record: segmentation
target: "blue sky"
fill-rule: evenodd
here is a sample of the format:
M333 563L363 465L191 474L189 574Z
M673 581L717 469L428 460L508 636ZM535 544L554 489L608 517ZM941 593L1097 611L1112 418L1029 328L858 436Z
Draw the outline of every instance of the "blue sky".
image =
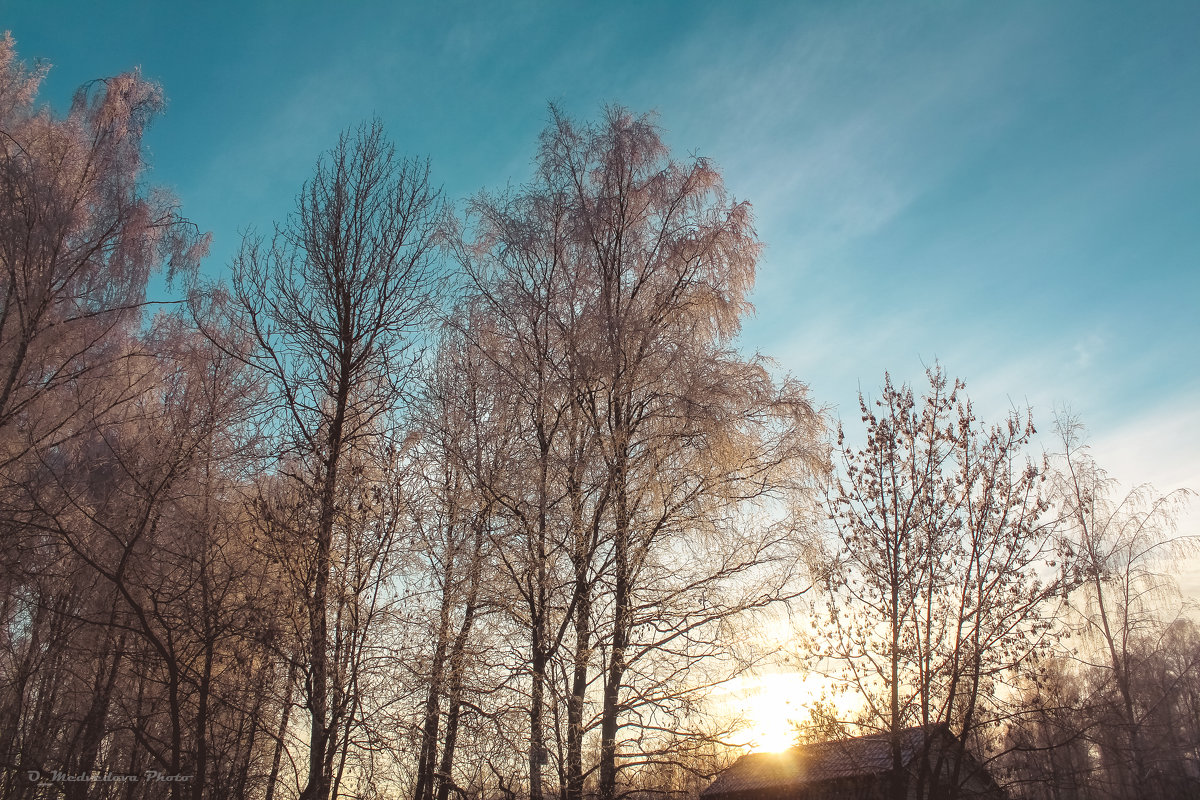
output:
M1200 107L1200 4L1194 2L656 3L279 3L48 2L0 0L0 27L12 30L22 57L54 64L42 97L63 109L77 84L138 66L165 89L170 105L149 136L157 182L174 188L190 218L215 237L207 272L220 274L246 225L265 227L290 210L295 192L341 129L378 114L402 152L431 157L434 174L452 200L526 177L549 100L580 118L596 117L606 101L657 112L675 153L706 155L722 166L730 192L753 203L765 252L743 345L770 355L812 386L816 399L852 423L856 391L876 388L886 368L898 379L916 379L934 358L965 379L976 405L991 418L1027 401L1046 430L1056 405L1069 404L1090 427L1098 454L1117 477L1169 487L1200 483Z

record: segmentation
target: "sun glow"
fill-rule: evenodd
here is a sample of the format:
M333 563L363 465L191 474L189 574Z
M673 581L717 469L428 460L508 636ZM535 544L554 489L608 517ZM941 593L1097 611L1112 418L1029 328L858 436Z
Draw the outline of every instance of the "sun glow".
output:
M807 704L820 693L815 676L806 676L795 673L772 673L745 680L734 702L741 705L739 710L746 721L744 729L753 752L779 752L789 748L795 744L797 736L796 725L803 722L808 716Z

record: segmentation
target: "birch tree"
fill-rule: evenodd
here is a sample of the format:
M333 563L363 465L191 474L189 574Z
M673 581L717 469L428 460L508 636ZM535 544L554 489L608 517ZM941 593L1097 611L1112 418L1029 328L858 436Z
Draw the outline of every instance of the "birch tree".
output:
M148 277L164 267L170 274L193 269L209 242L180 216L175 200L163 190L146 190L142 181L146 168L142 147L143 133L164 104L161 89L133 72L87 84L77 92L70 112L64 119L34 105L45 67L27 70L17 57L11 35L0 38L0 296L0 433L4 438L0 467L10 462L31 446L49 443L70 435L70 420L87 388L104 384L87 378L102 372L122 351L108 351L111 335L141 319ZM96 401L110 404L129 399L121 395Z
M1067 416L1059 419L1060 453L1054 493L1066 525L1066 558L1077 587L1071 596L1072 613L1064 618L1074 635L1077 654L1110 701L1105 704L1103 729L1108 737L1100 744L1107 761L1105 771L1111 797L1132 797L1170 790L1159 756L1171 726L1161 726L1159 711L1171 707L1170 692L1153 693L1145 678L1164 653L1159 647L1177 622L1176 631L1186 628L1186 608L1178 599L1178 590L1170 571L1177 559L1197 551L1197 535L1176 529L1179 512L1192 495L1187 489L1160 495L1146 484L1121 494L1115 481L1096 463L1083 439L1082 425ZM1181 683L1196 682L1194 667L1189 663L1179 670Z
M583 513L576 496L568 493L571 424L580 384L572 371L571 317L576 299L567 210L560 197L532 187L506 195L478 197L471 207L475 239L458 250L469 283L466 307L472 310L473 327L462 330L470 346L488 366L503 394L497 419L509 420L511 446L505 470L477 476L497 510L497 558L512 596L508 609L521 628L527 649L516 679L528 682L528 789L532 800L540 800L544 790L548 683L551 663L560 649L578 598L571 595L579 589L566 574L573 512Z
M607 800L616 796L622 760L635 764L649 756L638 735L621 742L627 713L647 714L630 697L639 695L629 679L638 660L667 653L707 623L743 609L697 609L690 598L680 619L668 620L673 602L651 597L657 582L650 566L680 555L679 541L703 542L732 505L772 493L821 461L814 439L820 424L799 383L773 385L761 363L744 361L726 347L747 311L759 248L748 203L727 200L719 172L707 159L672 160L653 121L613 107L600 124L579 126L557 113L543 137L540 163L567 200L579 261L576 267L591 335L576 344L594 389L582 406L593 428L607 486L609 535L603 549L610 577L600 727L599 794ZM718 571L694 576L688 586L715 598L725 575ZM769 548L757 553L753 565L771 559Z
M67 492L51 498L45 493L61 479L77 487L87 481L88 464L64 464L66 456L94 446L118 430L131 431L130 410L138 402L162 410L150 399L161 386L157 360L138 333L146 305L146 284L154 272L189 273L208 244L181 215L170 193L147 187L142 135L163 105L162 91L133 71L82 86L65 117L35 104L45 66L29 70L18 60L11 35L0 39L0 368L0 475L5 552L0 569L0 610L5 648L3 720L0 748L9 764L29 758L35 763L89 763L110 731L106 720L130 651L128 610L117 585L85 562L76 544L90 523L86 520L60 531L58 511L73 498ZM5 797L30 789L9 783L6 775ZM95 681L89 692L85 677L92 666ZM78 649L84 641L97 646L93 652ZM60 736L73 741L64 753Z
M464 716L478 713L479 694L492 687L478 687L474 668L482 646L479 628L496 620L499 601L494 535L497 499L488 490L499 485L510 464L513 431L504 394L504 380L460 332L450 329L443 334L423 395L417 428L419 440L414 446L411 503L416 539L415 558L423 567L417 584L428 589L432 601L425 621L430 639L417 663L429 665L418 674L424 694L414 795L415 800L448 800L451 791L462 792L457 767L465 732Z
M560 670L566 729L558 743L561 792L576 799L591 774L604 798L617 796L619 773L667 756L662 727L631 720L665 716L684 699L687 669L715 655L719 621L755 605L781 599L786 590L768 580L762 595L723 605L720 590L796 547L729 547L738 556L718 561L712 571L689 572L725 545L735 507L784 493L820 463L819 420L799 382L774 383L762 359L743 359L728 346L745 312L759 249L747 204L727 200L718 171L706 160L672 161L653 120L613 108L598 125L578 125L555 111L542 139L533 180L516 190L474 202L475 242L463 251L471 285L496 327L494 361L508 377L516 416L530 424L528 461L498 493L527 545L511 565L530 638L531 721L530 792L540 794L546 731L540 699L551 664ZM599 759L586 767L582 755L587 733L598 733ZM659 587L667 574L691 577L671 587ZM753 527L752 534L770 540L772 533ZM672 673L681 681L668 691Z

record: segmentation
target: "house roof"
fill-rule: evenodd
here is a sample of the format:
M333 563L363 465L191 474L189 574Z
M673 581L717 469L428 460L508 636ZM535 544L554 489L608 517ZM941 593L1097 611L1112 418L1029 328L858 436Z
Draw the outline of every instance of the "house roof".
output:
M704 797L793 789L801 786L832 780L886 773L892 769L890 734L879 734L838 741L830 741L797 746L781 753L753 753L745 755L717 777L715 781L700 794ZM903 762L906 766L925 743L926 734L944 730L944 725L906 729L900 733Z

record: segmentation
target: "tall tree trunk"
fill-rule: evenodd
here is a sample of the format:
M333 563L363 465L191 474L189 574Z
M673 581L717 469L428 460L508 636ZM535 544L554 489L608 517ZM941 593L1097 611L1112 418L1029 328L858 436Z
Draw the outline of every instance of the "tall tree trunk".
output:
M268 670L264 668L259 670L259 679L256 687L254 704L242 717L241 728L245 733L246 743L242 744L242 736L240 732L237 740L242 757L241 762L237 770L237 789L234 797L244 798L252 764L254 763L255 747L258 732L263 719L263 709L265 705Z
M530 651L531 693L530 709L529 792L530 800L543 800L543 767L546 761L545 734L544 728L546 671L553 647L549 640L546 615L549 602L547 564L549 556L547 549L548 525L550 441L544 429L539 430L539 454L538 515L534 557L533 585L527 587L530 616Z
M891 621L890 686L889 708L890 716L890 737L892 756L891 791L892 800L905 800L907 792L905 777L903 773L903 756L900 735L902 728L899 699L900 647L901 643L899 609L899 582L898 578L891 582L891 605L892 617ZM893 555L893 565L899 565L899 540L895 543L896 551Z
M583 722L584 703L587 686L587 673L591 658L591 602L590 587L586 582L586 574L580 575L577 568L577 597L575 627L575 649L573 655L573 666L567 712L568 719L567 742L567 777L566 800L582 800L584 780L582 762Z
M620 713L620 692L626 668L625 657L631 631L630 541L631 534L626 492L626 467L624 457L619 455L614 476L615 500L614 551L614 606L610 657L603 693L601 728L599 792L600 800L615 800L617 771L616 756L616 742Z
M310 722L309 769L308 782L299 800L328 800L331 776L327 770L331 733L328 722L328 589L330 577L335 505L338 482L338 470L342 447L342 430L349 391L348 365L343 360L343 372L336 401L336 409L330 429L320 499L320 510L313 592L309 604L309 631L311 687L309 700Z
M470 602L466 609L464 622L455 643L454 651L451 657L452 667L452 675L449 690L446 730L441 760L437 776L438 782L437 800L447 800L453 783L451 776L453 765L462 706L463 678L463 665L465 648L475 613L475 602Z
M531 685L529 769L530 781L529 792L530 800L543 800L543 768L545 761L544 704L546 660L543 650L545 630L538 630L534 634L531 663Z
M204 662L198 687L197 708L195 720L195 766L192 781L192 800L202 800L206 786L208 746L208 716L215 642L210 639L205 644Z
M81 773L91 773L95 768L100 746L104 733L111 699L125 654L126 633L122 633L112 653L111 663L107 663L102 667L105 671L97 675L94 694L87 713L81 726L78 742L78 757L76 769ZM88 785L84 784L71 784L66 787L68 800L86 797Z
M451 575L448 571L443 591L439 629L427 691L415 789L414 800L429 800L433 796L440 717L440 697L443 690L451 595Z
M292 700L298 666L293 658L289 663L285 693L276 739L271 770L268 777L265 800L273 800L279 777L282 755L285 748L285 740L292 704Z
M1144 788L1148 777L1138 724L1129 672L1129 656L1127 644L1123 640L1121 650L1117 648L1117 635L1112 629L1105 603L1106 594L1100 573L1096 570L1093 581L1101 626L1109 654L1114 677L1121 696L1120 713L1127 740L1129 767L1132 773L1131 779L1126 782L1125 790L1137 791ZM1126 637L1129 625L1127 618L1121 628L1121 635Z
M474 551L469 574L470 587L462 623L455 638L450 656L451 671L449 684L447 716L445 737L437 778L437 800L447 800L453 784L452 775L462 704L464 685L466 648L470 637L478 605L478 593L481 580L482 553L484 538L484 525L477 522L475 529Z
M586 524L581 472L586 460L585 446L577 440L572 440L573 468L569 479L568 494L571 499L572 524L574 529L574 551L572 555L575 582L574 593L574 633L575 637L570 682L567 688L567 731L564 800L582 800L584 780L582 753L584 732L583 718L592 652L592 613L593 587L589 577L596 546L595 528L599 525L604 500L595 511L591 528Z

